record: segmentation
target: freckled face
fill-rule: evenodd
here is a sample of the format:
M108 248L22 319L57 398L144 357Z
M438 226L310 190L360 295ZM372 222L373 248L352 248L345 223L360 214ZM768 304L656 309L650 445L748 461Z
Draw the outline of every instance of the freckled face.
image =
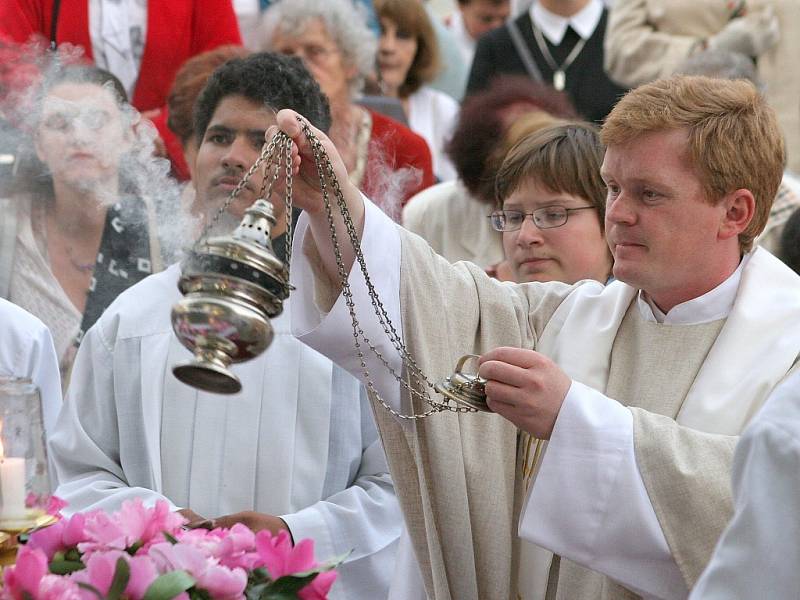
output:
M626 144L608 146L601 172L608 187L606 214L606 234L614 259L614 276L621 280L646 291L653 297L662 296L664 291L703 289L703 281L717 275L708 273L708 265L717 263L711 257L722 250L717 242L720 226L725 216L725 208L722 204L712 205L707 201L701 182L688 160L688 137L683 129L645 134Z

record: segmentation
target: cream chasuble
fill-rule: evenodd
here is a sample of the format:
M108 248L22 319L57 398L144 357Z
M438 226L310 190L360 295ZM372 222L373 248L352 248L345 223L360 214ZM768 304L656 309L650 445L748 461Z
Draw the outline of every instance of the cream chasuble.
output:
M649 324L625 319L637 291L618 281L605 288L593 281L570 286L556 283L517 285L490 280L478 267L464 263L453 265L435 255L422 240L400 229L401 257L379 258L393 251L389 229L376 224L381 218L368 202L362 243L372 279L387 304L399 296L404 343L432 382L450 375L459 357L501 346L532 347L553 357L572 378L600 391L618 391L626 400L655 384L665 386L664 393L688 396L663 402L657 393L641 400L642 409L632 409L636 452L643 479L672 554L689 586L703 568L727 516L718 509L730 504L729 478L732 438L695 431L695 427L734 436L791 366L800 347L800 279L767 252L757 249L744 268L738 297L729 318L692 328L690 347L673 357L647 345ZM523 498L523 477L517 477L517 432L510 423L492 414L441 414L409 425L393 418L376 405L376 415L390 467L429 597L439 599L515 598L519 555L516 540L517 519ZM318 277L315 309L311 291L303 289L305 325L312 322L311 313L319 310L320 328L293 326L303 341L320 348L327 323L338 319L345 324L324 353L353 372L352 332L346 340L349 319L340 297L333 306L324 305L332 290ZM374 344L392 354L368 302L359 308L359 320ZM558 588L584 590L584 573L567 570L558 577ZM676 377L651 381L642 368L655 363ZM427 407L403 392L399 408L422 413ZM357 297L365 297L363 277L355 266L349 280ZM293 263L293 284L314 269L312 255L305 268ZM667 333L661 341L672 352L681 347L680 337ZM604 578L602 597L619 597L611 581ZM305 220L301 219L295 240L298 257L305 232ZM598 597L559 593L556 597L578 600ZM706 359L700 368L682 363L690 354L693 361ZM642 380L626 378L629 361ZM637 355L642 344L650 354L645 362ZM391 387L385 382L377 387L384 393Z

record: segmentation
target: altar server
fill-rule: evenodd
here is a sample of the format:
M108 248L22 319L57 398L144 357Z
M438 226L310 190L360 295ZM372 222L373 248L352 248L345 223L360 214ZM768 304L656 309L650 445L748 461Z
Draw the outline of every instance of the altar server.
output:
M39 389L41 395L44 426L47 433L52 430L62 403L59 367L51 333L39 319L12 303L0 298L0 377L15 378L29 378Z
M100 508L114 511L126 498L143 498L148 505L162 498L195 522L207 518L220 527L242 522L255 530L289 530L295 541L312 537L320 561L351 552L339 571L332 598L371 599L386 596L402 520L370 408L356 380L321 355L297 342L288 330L292 302L285 303L283 314L272 321L276 336L265 354L233 367L244 389L231 397L200 392L176 380L171 367L191 357L172 331L169 312L182 297L176 286L182 270L177 264L160 274L148 278L119 296L85 337L77 357L65 405L51 443L60 484L56 493L69 503L68 512ZM226 62L211 77L195 106L195 131L199 141L195 171L195 212L209 220L260 154L265 129L275 122L275 109L289 107L308 112L312 122L324 129L331 123L327 101L299 59L264 53ZM222 222L237 222L262 185L258 172L230 207ZM278 226L272 232L275 249L283 248L284 205L275 203Z

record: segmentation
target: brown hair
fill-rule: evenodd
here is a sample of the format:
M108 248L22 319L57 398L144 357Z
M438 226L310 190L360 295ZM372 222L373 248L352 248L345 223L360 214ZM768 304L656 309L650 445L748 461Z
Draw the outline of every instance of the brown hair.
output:
M470 193L479 200L491 204L495 197L495 175L499 161L489 166L491 156L497 147L502 144L506 130L503 117L504 111L515 105L529 105L531 111L542 111L563 118L578 118L566 95L546 85L535 82L525 76L500 76L494 79L491 87L466 98L460 110L456 127L445 151L453 162L459 178Z
M404 31L410 36L416 38L417 44L417 52L404 81L399 88L398 93L401 98L405 98L433 79L439 71L440 65L439 51L435 31L426 11L421 2L406 0L375 0L374 7L378 19L386 18L394 23L399 31Z
M605 150L601 142L598 128L591 124L579 122L567 122L544 127L522 138L508 153L498 171L496 182L496 197L499 205L525 182L532 179L553 192L561 192L586 199L597 208L602 228L605 214L606 187L599 173Z
M703 187L708 203L715 204L724 196L738 189L748 189L755 197L755 212L752 220L739 236L739 244L743 253L751 250L754 240L766 224L772 204L782 178L785 159L783 140L774 112L751 83L741 80L734 81L695 76L676 76L647 84L635 89L622 98L609 115L602 129L602 140L607 145L622 145L645 133L685 129L688 135L688 161L692 164Z
M225 45L197 55L186 61L177 72L169 94L167 102L169 115L167 121L168 127L180 140L183 144L187 143L194 134L193 109L196 100L209 78L216 68L233 58L243 58L251 53L241 46Z

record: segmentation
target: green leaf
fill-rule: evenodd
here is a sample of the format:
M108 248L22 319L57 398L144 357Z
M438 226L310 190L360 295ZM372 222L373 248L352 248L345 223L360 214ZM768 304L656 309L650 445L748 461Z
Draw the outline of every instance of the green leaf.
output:
M297 600L297 594L295 593L283 591L275 591L269 590L262 594L259 598L259 600Z
M130 567L128 561L121 557L117 560L113 578L107 596L107 600L120 600L130 578Z
M290 598L295 598L300 589L309 584L318 574L316 571L310 574L296 575L298 574L284 576L272 582L268 589L272 593L282 593L291 594ZM271 596L266 597L271 598Z
M261 600L262 595L269 585L269 583L261 583L256 585L249 585L246 589L246 600Z
M49 569L52 574L61 575L65 575L82 570L86 567L81 561L72 561L64 560L58 561L54 560L49 565Z
M137 541L131 546L126 549L126 551L129 555L134 556L139 549L144 545L141 541Z
M80 588L88 591L96 595L99 600L104 600L103 596L94 586L81 582L76 583Z
M67 550L66 554L64 555L64 559L70 561L81 561L82 554L78 551L76 547L74 547Z
M178 541L175 537L166 531L162 531L162 533L166 540L172 544L173 545L177 545Z
M195 585L196 581L185 571L174 571L160 576L151 583L144 596L143 600L170 600Z

